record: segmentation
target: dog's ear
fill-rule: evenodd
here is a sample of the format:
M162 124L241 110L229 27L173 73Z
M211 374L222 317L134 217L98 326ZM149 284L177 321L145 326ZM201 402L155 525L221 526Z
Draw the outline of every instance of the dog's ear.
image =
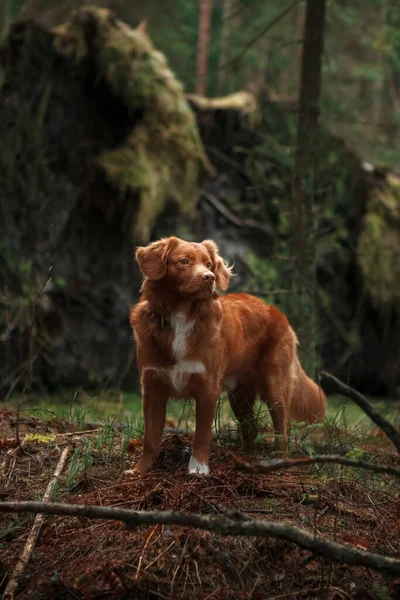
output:
M213 265L212 270L216 277L216 284L220 289L225 290L228 288L229 282L232 275L232 271L233 267L228 267L226 261L219 256L217 244L211 240L206 240L202 242L202 244L210 254L212 261Z
M145 247L138 247L136 253L136 259L139 265L140 269L144 276L150 280L156 281L164 277L167 271L167 263L169 252L178 240L174 237L168 237L152 243Z

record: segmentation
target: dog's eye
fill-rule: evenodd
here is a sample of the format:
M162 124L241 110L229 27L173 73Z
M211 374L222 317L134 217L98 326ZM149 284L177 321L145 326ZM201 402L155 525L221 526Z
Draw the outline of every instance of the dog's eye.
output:
M186 259L181 259L180 262L182 265L188 265L189 263L190 262Z
M208 269L211 269L212 265L209 261L208 263L207 261L206 266Z

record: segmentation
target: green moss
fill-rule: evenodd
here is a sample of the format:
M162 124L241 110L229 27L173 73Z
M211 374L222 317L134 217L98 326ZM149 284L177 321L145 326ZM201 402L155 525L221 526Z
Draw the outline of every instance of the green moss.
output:
M103 80L126 108L131 112L140 111L142 115L140 122L131 131L121 147L104 152L98 159L98 166L112 185L121 192L124 199L139 195L139 209L136 214L132 232L136 241L144 242L149 240L152 226L169 199L176 200L183 214L192 216L198 200L198 181L202 169L207 163L194 115L183 95L183 87L169 68L164 55L155 50L145 31L140 27L134 30L114 18L110 11L88 7L72 14L68 22L57 30L56 46L59 52L74 55L77 61L88 56L94 63L99 79ZM87 33L90 24L90 48Z
M366 287L376 302L380 304L388 304L400 299L400 189L393 177L389 177L386 185L381 189L376 189L371 193L363 223L363 229L360 235L357 248L358 260L364 276Z

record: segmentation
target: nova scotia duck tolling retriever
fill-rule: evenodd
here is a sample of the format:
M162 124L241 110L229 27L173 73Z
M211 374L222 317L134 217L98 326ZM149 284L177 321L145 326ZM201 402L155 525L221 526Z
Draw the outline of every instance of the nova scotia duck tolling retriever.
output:
M296 352L297 338L285 315L276 308L251 295L239 293L220 296L217 289L227 290L232 270L219 255L217 246L211 239L196 244L169 237L137 249L136 257L144 278L141 300L131 310L130 319L137 345L137 361L141 379L144 420L144 445L141 457L134 468L135 472L144 473L151 469L157 455L165 422L167 400L171 397L196 400L196 427L189 467L189 473L208 474L212 427L218 398L223 390L228 391L231 406L240 426L244 450L252 448L257 431L253 408L257 394L268 404L277 440L286 452L290 420L311 423L323 419L326 409L326 398L322 390L303 371Z

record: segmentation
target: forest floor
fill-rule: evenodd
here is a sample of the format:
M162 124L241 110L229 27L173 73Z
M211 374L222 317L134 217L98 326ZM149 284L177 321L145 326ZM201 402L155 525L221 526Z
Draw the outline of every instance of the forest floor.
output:
M15 412L0 408L0 457L1 475L0 500L41 500L64 448L69 447L68 463L52 492L51 501L146 510L180 510L206 514L240 511L246 516L297 526L318 536L393 557L400 555L400 481L386 475L377 475L364 470L326 464L266 474L245 473L238 471L230 455L230 449L250 461L271 455L270 430L258 439L257 456L245 456L237 451L237 434L223 428L213 440L210 477L190 476L186 473L193 435L186 433L166 433L155 469L144 476L128 477L125 473L137 459L142 447L142 437L135 437L133 425L117 426L117 422L107 421L95 429L81 422L54 417L49 420L23 415L18 422L20 445L15 447L17 417ZM19 583L15 598L40 599L132 598L245 599L325 598L330 600L361 599L400 599L400 579L383 575L369 569L330 562L289 542L270 538L224 536L181 526L158 525L128 529L119 521L91 520L86 518L52 516L45 519L33 554ZM296 427L292 435L291 454L341 454L382 464L400 465L400 459L394 448L379 430L346 423L341 417L331 417L319 428ZM32 527L35 515L0 513L0 594L4 591Z

